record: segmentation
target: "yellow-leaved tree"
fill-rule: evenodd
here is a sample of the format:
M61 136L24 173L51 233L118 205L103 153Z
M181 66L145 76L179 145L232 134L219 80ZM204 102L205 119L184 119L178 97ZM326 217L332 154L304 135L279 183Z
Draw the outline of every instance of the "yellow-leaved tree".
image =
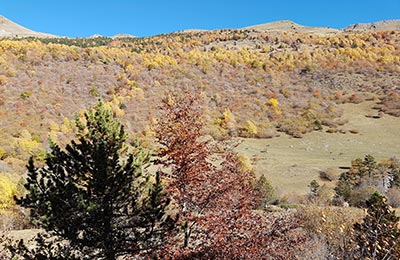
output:
M6 174L0 173L0 214L4 213L5 211L14 205L14 201L13 197L17 194L17 186Z

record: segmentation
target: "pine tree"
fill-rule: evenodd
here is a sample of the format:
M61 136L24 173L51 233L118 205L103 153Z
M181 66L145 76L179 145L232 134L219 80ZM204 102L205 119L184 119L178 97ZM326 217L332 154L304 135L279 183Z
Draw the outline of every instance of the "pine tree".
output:
M116 259L117 255L147 253L161 245L167 222L164 211L169 202L163 196L163 191L159 177L152 178L142 170L149 162L150 154L142 149L137 143L130 147L127 143L127 136L121 123L113 117L113 112L100 100L95 106L84 113L85 119L76 118L77 132L77 140L73 140L63 149L56 144L52 144L44 166L39 168L35 167L33 159L29 160L27 182L25 186L28 192L26 196L17 200L18 204L31 209L31 214L38 224L52 235L68 242L69 247L83 254L88 255L92 259L98 257L110 260Z
M258 209L264 209L267 204L271 202L275 199L274 189L270 183L268 181L264 174L257 179L257 180L254 187L255 191L258 196L256 198L256 203L255 207Z
M313 199L318 197L320 193L321 186L320 185L316 180L312 180L308 186L310 190L309 197L309 198Z

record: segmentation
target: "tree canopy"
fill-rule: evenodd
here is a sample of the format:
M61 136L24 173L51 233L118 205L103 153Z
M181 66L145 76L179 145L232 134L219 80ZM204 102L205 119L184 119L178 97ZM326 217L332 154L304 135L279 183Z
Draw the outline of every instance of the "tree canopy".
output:
M91 108L84 113L84 118L76 117L77 140L72 140L64 149L53 142L43 167L36 167L32 158L28 165L28 175L25 187L29 193L16 201L22 206L31 209L32 215L40 226L50 233L69 243L70 249L77 252L77 257L103 257L110 260L115 259L119 255L148 253L162 245L164 232L160 231L166 226L165 208L170 202L164 198L160 178L144 171L144 167L149 163L150 153L141 148L138 143L128 144L127 136L121 123L113 117L113 112L100 100Z

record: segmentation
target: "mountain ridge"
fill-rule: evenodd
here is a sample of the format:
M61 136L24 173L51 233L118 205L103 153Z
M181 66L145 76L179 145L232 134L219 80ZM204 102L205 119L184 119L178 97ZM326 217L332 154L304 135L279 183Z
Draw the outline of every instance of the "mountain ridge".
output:
M276 21L237 28L239 30L252 30L270 32L294 32L316 34L326 35L344 32L359 32L372 30L375 31L383 31L400 30L400 20L385 20L368 23L360 23L352 24L342 29L338 29L327 27L318 27L302 25L290 20L279 20ZM60 36L34 31L20 25L3 16L0 15L0 38L22 38L27 37L50 38L56 38ZM179 33L187 33L196 32L211 31L213 30L208 30L192 28L193 29L188 29L177 31ZM109 37L112 38L119 38L129 34L121 33ZM101 36L98 34L94 34L94 35L82 38L91 38ZM137 36L129 35L129 37L135 37ZM221 30L221 28L217 28L216 30ZM233 28L224 28L228 30Z
M347 26L349 27L344 28L344 31L364 31L369 30L378 31L383 30L387 31L392 30L400 30L400 19L396 19L398 20L385 20L369 23L358 23Z
M5 37L13 38L26 37L39 37L44 38L59 37L57 36L45 33L38 32L31 30L16 23L5 17L0 15L0 38Z
M268 23L260 24L244 27L244 29L252 29L262 31L274 32L285 31L294 32L309 33L332 34L334 34L340 32L340 30L331 28L317 27L305 26L294 22L290 20L280 20L278 21L270 22Z
M374 31L391 31L393 30L400 31L400 20L384 20L375 22L367 23L360 23L352 24L344 28L339 29L327 27L308 26L299 24L293 21L289 20L279 20L265 23L252 25L239 28L236 29L241 30L252 30L268 32L294 32L316 34L327 35L340 33L345 32L351 32ZM209 30L202 29L196 28L198 29L186 29L177 32L182 33L188 33L208 31L213 31ZM224 28L227 29L232 29L230 28ZM220 29L214 29L217 30L222 30Z

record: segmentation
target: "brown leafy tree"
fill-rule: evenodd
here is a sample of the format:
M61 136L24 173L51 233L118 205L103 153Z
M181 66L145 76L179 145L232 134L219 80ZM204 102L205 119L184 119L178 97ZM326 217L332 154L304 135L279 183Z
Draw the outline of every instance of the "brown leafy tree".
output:
M396 259L400 259L400 247L399 245L400 239L399 218L386 202L386 198L378 193L374 193L366 203L367 205L367 214L362 223L356 223L354 226L354 231L355 237L354 239L358 246L355 253L355 259L378 259L383 260Z
M254 189L255 179L253 173L240 171L237 156L228 146L219 146L219 150L225 151L216 155L215 150L217 145L201 136L203 121L200 101L190 93L185 94L169 100L161 107L163 113L155 130L157 140L162 146L159 154L160 162L163 167L160 171L166 182L166 186L178 211L180 229L171 235L170 242L163 253L166 259L263 259L293 257L294 252L298 249L304 238L297 228L299 224L287 215L275 217L265 215L263 211L254 211L253 209L258 199Z

